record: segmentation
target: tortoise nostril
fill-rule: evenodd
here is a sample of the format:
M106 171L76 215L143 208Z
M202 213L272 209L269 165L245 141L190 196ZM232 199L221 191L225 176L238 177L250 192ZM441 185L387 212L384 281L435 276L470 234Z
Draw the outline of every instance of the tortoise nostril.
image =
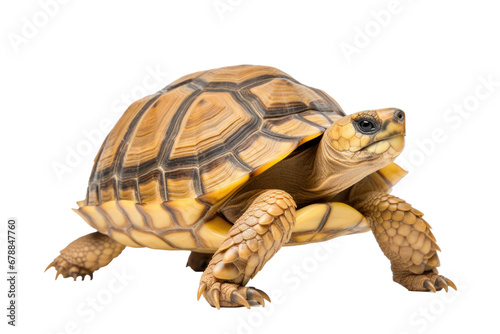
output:
M395 120L401 123L405 120L405 115L403 111L398 109L394 112L394 116Z

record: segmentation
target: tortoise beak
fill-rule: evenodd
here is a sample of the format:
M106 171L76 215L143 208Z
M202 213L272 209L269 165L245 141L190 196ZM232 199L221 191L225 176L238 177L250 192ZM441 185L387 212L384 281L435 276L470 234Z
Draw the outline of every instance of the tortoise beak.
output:
M381 129L374 138L373 143L400 135L404 136L406 131L405 126L405 114L402 110L395 108L388 108L384 109L376 110L377 115L382 123Z
M381 123L381 130L373 137L373 141L362 149L366 151L378 154L388 153L391 155L397 156L404 148L405 125L405 114L402 110L395 108L388 108L384 109L380 109L375 111Z

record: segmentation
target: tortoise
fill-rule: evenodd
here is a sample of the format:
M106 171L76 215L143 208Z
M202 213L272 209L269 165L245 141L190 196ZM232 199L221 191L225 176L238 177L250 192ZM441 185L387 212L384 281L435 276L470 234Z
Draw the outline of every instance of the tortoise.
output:
M270 297L260 289L245 286L282 246L320 242L344 235L372 231L383 252L390 261L394 281L413 291L435 291L456 287L452 281L438 273L439 260L436 240L422 213L403 200L389 194L392 188L407 173L393 161L403 149L405 132L405 112L396 108L370 110L346 115L337 102L323 91L300 83L287 74L273 67L249 65L241 65L208 70L184 76L156 93L136 101L127 109L104 141L95 159L85 198L74 210L96 231L71 242L47 268L56 267L57 276L82 278L107 265L127 247L145 247L168 250L190 250L187 266L202 273L197 298L203 295L210 305L217 308L262 305Z

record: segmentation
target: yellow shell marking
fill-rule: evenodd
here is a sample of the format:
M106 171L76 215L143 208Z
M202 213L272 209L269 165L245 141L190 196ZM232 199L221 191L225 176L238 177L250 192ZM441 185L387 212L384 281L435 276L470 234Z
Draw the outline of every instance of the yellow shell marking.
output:
M207 208L206 206L195 199L182 199L184 200L179 200L167 202L162 203L164 206L168 207L173 214L178 225L182 227L186 227L192 225L202 218Z
M170 175L172 176L172 178L168 177L166 181L168 192L168 197L169 201L175 201L179 200L196 198L197 196L196 192L193 178L195 170L191 170L191 171L179 176Z
M102 233L108 235L122 244L133 247L147 247L159 249L192 249L203 248L195 239L193 232L197 229L197 221L203 226L202 218L206 210L206 206L195 199L189 199L172 202L141 204L126 200L108 202L95 206L84 206L75 210L88 224ZM212 230L217 231L213 221L209 226ZM217 224L221 223L220 219Z
M295 226L292 232L292 237L288 244L298 244L323 241L343 235L365 232L369 230L369 226L367 220L355 209L346 204L338 202L327 203L313 204L305 207L297 211L297 216Z
M148 180L144 180L139 179L138 186L139 184L139 190L141 203L159 203L163 201L160 195L160 182L158 178L151 178Z
M120 208L121 208L123 212L135 227L142 229L146 229L148 228L146 224L145 220L143 216L137 207L139 205L138 204L132 201L125 200L121 200L117 202ZM116 214L121 214L117 212Z
M172 229L176 227L175 222L174 224L174 219L170 213L165 207L160 204L148 204L141 206L141 210L145 217L146 217L147 223L149 227L152 231L163 231L167 229Z
M161 238L153 233L141 231L136 229L132 229L128 231L128 232L131 237L139 243L144 246L155 249L176 249L171 246Z
M238 180L236 180L225 186L219 186L218 190L215 190L205 195L201 196L201 199L206 202L213 205L220 201L247 182L250 178L250 175L246 174Z
M191 231L179 230L163 234L162 237L166 240L171 244L177 249L197 249L198 245L197 246L195 239L194 241L193 235Z
M131 238L128 233L114 229L110 229L109 232L109 236L113 239L122 244L130 247L134 247L138 248L139 247L143 247L142 245L137 243L133 240Z
M96 207L92 206L86 206L75 210L88 224L102 233L107 233L109 226L105 218L102 214L97 211Z
M391 185L394 185L400 181L404 176L408 174L408 172L403 169L398 165L395 163L390 163L390 164L383 168L378 171L387 181L391 183Z
M242 181L248 180L248 172L236 166L226 159L220 159L215 161L214 166L207 166L207 172L202 172L201 177L205 192L211 195L211 198L219 200L228 194L237 186L242 184Z
M227 234L232 226L228 221L219 216L215 216L213 219L202 224L196 233L200 237L201 241L206 248L215 250L219 248L219 247L227 237Z
M239 153L240 158L253 168L256 168L254 175L259 174L258 168L265 170L288 155L298 143L294 142L282 142L263 136L259 136L252 141L250 145ZM279 157L278 159L274 159L270 162L268 157Z
M105 215L107 219L113 227L115 227L119 229L124 230L131 226L130 222L125 215L121 214L117 205L118 205L116 201L109 201L111 202L106 202L98 206L98 207Z

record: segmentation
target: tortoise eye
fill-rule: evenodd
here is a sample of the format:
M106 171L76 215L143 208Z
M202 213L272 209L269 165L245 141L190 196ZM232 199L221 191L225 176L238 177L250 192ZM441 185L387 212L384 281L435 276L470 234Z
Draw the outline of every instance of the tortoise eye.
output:
M377 128L373 122L366 119L364 119L357 122L356 123L358 124L358 128L362 133L369 134L373 133L378 130L377 129Z
M378 129L377 122L374 120L363 117L355 122L359 131L364 134L371 134L375 133Z
M375 127L372 122L366 120L359 122L360 129L365 132L371 132Z

